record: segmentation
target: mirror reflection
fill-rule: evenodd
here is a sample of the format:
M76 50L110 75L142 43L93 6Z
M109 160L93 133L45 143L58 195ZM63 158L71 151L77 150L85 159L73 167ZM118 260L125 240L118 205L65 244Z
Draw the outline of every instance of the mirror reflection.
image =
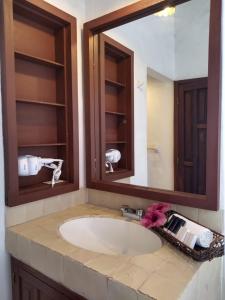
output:
M175 7L170 8L158 13L104 32L105 54L104 72L106 79L106 85L104 93L106 115L104 132L106 140L105 153L105 164L103 168L108 180L160 189L180 191L198 194L205 194L206 182L207 103L208 52L209 42L209 32L210 0L192 0ZM129 118L126 114L129 109L129 102L122 102L131 97L126 89L127 85L134 89L134 108L133 112L134 136L134 147L130 144L128 130ZM135 82L130 81L128 73L132 73L132 64L129 56L133 53L134 62L133 77ZM132 176L123 171L129 164L134 166ZM108 43L106 37L110 38ZM117 178L116 174L121 174Z

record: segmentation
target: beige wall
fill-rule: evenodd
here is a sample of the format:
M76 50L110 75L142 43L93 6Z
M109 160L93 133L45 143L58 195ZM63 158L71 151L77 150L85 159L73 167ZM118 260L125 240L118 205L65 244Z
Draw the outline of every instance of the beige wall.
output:
M148 75L147 111L148 117L147 116L148 124L147 136L148 152L148 186L155 188L174 190L174 165L173 161L174 145L173 123L174 115L174 88L173 81L162 77L157 79Z
M138 208L143 208L145 209L154 202L156 202L149 199L146 199L135 197L118 194L96 190L88 189L88 202L92 204L106 207L119 210L122 205L128 205L133 208L137 209ZM212 229L222 233L224 232L223 225L224 211L221 210L217 212L204 210L204 209L193 208L182 206L177 204L173 204L171 208L184 215L203 225L211 228Z

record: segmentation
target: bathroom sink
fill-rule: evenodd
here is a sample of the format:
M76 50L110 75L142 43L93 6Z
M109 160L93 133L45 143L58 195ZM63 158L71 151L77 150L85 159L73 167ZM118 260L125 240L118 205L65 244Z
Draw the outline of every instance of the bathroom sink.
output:
M59 229L60 233L64 240L74 245L88 250L111 255L139 255L153 252L159 249L163 245L159 237L151 231L136 223L123 220L104 217L84 217L79 219L70 220L61 225Z

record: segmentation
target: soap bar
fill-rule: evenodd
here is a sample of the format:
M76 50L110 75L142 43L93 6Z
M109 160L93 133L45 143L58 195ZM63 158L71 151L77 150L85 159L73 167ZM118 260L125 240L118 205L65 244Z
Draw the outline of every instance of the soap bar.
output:
M183 242L185 238L188 231L186 228L182 227L179 231L176 237L179 241Z
M194 234L190 232L187 232L185 236L184 243L185 244L191 248L193 249L196 243L197 239L197 235Z

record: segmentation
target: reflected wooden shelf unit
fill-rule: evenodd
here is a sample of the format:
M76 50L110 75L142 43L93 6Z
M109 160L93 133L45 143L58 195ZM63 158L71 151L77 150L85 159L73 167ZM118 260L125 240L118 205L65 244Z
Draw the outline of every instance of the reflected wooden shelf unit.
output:
M2 2L2 16L3 24L1 32L2 41L3 85L3 99L6 172L7 176L6 187L6 202L8 206L14 206L79 189L78 150L77 82L76 49L76 19L60 10L43 1L38 0L34 1L7 0ZM62 174L60 178L64 182L56 184L54 188L44 183L51 180L52 171L43 167L37 176L18 177L17 160L20 155L32 155L45 158L63 159Z
M106 141L106 144L125 144L128 142L124 141Z
M67 106L63 103L56 103L52 102L40 101L33 100L23 99L16 99L17 102L31 104L45 105L50 106L60 107L64 107Z
M124 116L127 114L125 113L119 112L109 111L105 111L106 114L108 114L120 116Z
M100 104L101 110L100 114L101 132L101 175L102 179L114 180L129 177L134 174L133 159L133 76L133 52L104 34L100 34L100 79L101 89ZM105 152L109 149L118 149L121 153L121 159L117 164L113 164L114 173L108 173L105 164Z
M114 80L106 79L105 80L106 85L110 85L114 87L121 88L125 88L125 84Z

